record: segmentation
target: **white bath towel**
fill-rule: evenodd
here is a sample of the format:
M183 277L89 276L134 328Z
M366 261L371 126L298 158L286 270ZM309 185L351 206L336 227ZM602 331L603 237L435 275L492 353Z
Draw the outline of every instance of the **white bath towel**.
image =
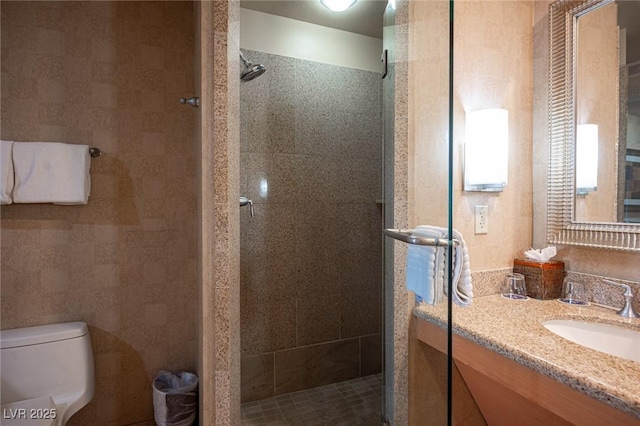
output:
M459 231L453 229L453 239L454 239L460 242L455 248L453 283L452 282L453 294L453 299L456 304L463 306L469 306L472 302L473 296L472 281L471 277L469 256L467 247L462 235Z
M13 197L15 203L45 203L68 204L87 204L90 193L90 170L91 162L88 145L83 145L47 142L15 142L13 151L15 175L15 185Z
M409 245L407 256L407 267L406 278L407 288L412 291L424 302L430 304L436 304L441 301L443 293L442 283L444 278L444 272L445 248L425 245L413 245ZM442 238L446 233L443 234L442 229L428 226L421 226L414 229L412 236L430 238Z
M0 141L0 204L5 205L11 204L13 200L14 178L13 153L13 141Z
M407 288L417 294L425 303L436 304L442 301L447 293L446 255L448 247L441 247L410 245L407 256ZM452 237L460 243L453 250L452 267L453 271L452 275L453 301L458 305L467 306L472 303L473 294L468 250L461 233L454 229ZM412 235L430 238L438 238L445 239L449 237L447 228L425 225L414 228Z

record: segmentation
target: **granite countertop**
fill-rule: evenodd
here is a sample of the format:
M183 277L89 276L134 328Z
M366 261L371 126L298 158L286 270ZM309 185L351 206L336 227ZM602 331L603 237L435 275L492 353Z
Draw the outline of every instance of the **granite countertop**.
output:
M535 299L521 300L510 300L497 295L476 298L470 307L453 306L453 329L454 333L567 385L594 398L604 402L635 417L640 418L640 363L613 356L575 344L547 330L541 323L552 319L572 319L606 323L633 329L640 330L640 319L627 319L617 316L614 310L593 305L581 307L567 305L555 300L540 301ZM436 306L424 305L414 308L414 316L443 327L447 325L447 303L442 303Z

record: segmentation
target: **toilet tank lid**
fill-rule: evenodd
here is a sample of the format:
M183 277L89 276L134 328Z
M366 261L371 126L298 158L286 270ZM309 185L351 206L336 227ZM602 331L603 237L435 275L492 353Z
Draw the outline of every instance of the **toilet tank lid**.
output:
M53 324L32 327L4 330L0 331L0 349L5 349L46 343L80 337L88 333L88 328L85 322L69 322L65 323Z

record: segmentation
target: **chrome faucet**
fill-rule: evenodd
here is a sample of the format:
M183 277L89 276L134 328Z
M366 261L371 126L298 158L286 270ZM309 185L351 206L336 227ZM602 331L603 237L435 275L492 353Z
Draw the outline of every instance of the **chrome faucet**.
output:
M603 280L605 283L621 287L626 291L622 294L625 299L625 303L623 307L616 313L619 315L626 318L640 318L640 316L635 310L633 306L634 296L630 286L625 284L618 283L611 281L607 280Z

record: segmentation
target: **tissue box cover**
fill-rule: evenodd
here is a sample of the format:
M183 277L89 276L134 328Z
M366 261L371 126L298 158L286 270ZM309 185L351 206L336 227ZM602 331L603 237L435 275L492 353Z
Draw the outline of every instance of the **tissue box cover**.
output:
M514 263L513 272L522 273L525 277L525 282L528 296L534 298L542 300L553 299L559 298L561 293L563 281L565 274L563 261L551 261L545 263L520 259L514 259Z

